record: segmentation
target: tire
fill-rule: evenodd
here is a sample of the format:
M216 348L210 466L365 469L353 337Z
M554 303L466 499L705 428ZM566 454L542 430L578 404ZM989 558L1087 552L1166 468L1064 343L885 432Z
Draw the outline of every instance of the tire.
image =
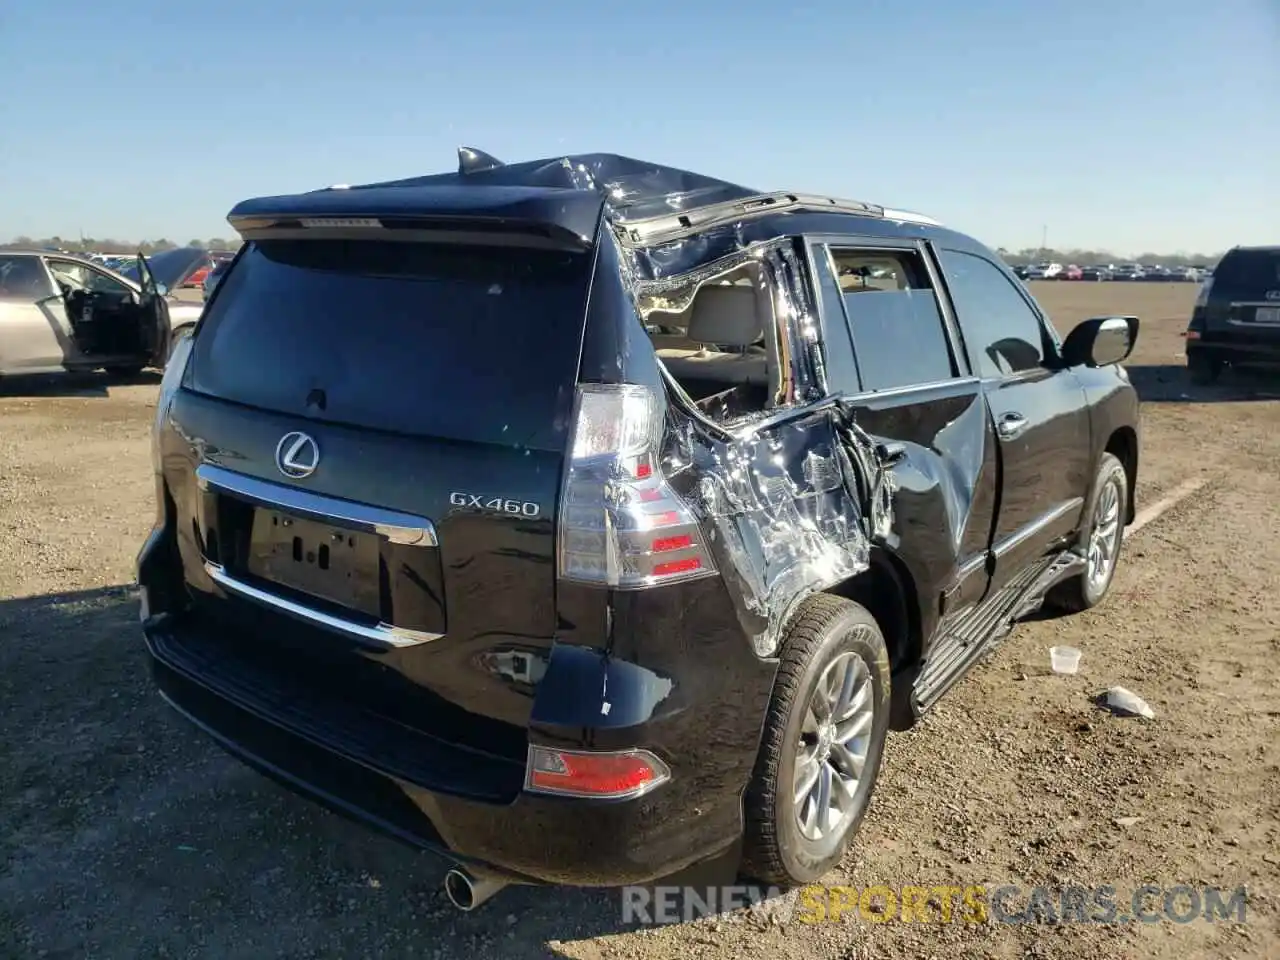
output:
M890 672L888 652L879 625L863 606L827 593L808 598L788 623L781 650L780 663L753 776L744 800L746 825L742 873L761 883L791 888L817 881L841 860L865 813L881 763L890 715ZM815 792L825 778L827 796L836 799L839 822L820 835L807 835L798 815L812 812L820 794L807 795L796 803L798 765L815 770ZM821 734L814 733L811 706L820 685L831 678L850 678L846 688L854 693L848 721L828 725ZM841 755L837 739L846 725L849 730L843 769L851 770L848 760L859 755L864 759L855 785L842 778L833 757Z
M1223 361L1201 354L1187 354L1187 370L1189 378L1193 384L1203 386L1211 385L1218 381L1223 371Z
M1128 477L1121 460L1109 453L1104 453L1100 461L1086 511L1087 524L1076 547L1084 553L1089 566L1084 572L1055 586L1046 597L1046 604L1063 613L1078 613L1098 605L1106 595L1118 566L1129 503ZM1094 549L1110 543L1105 570L1094 568ZM1095 533L1105 526L1106 532L1099 533L1100 541L1095 545Z

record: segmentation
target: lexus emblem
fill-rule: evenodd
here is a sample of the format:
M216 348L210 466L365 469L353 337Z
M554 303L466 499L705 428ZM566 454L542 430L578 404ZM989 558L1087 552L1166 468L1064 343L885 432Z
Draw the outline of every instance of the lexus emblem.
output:
M277 467L282 474L293 479L305 478L315 472L320 460L318 444L312 437L305 433L294 431L283 436L277 445L275 457Z
M1270 301L1280 300L1280 289L1266 291L1266 299Z

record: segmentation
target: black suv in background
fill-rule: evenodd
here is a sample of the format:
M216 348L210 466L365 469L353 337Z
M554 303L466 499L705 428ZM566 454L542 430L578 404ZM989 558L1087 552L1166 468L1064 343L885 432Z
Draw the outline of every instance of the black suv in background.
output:
M455 173L242 202L228 218L247 243L165 373L155 427L156 524L137 560L145 637L163 697L236 755L303 793L464 865L445 882L453 902L470 909L509 881L601 885L653 882L695 868L792 886L816 880L837 863L865 812L889 727L907 727L1026 613L1046 601L1068 612L1094 606L1108 590L1132 508L1139 453L1137 397L1120 365L1137 338L1136 317L1097 317L1060 339L1026 289L992 250L925 217L866 203L751 189L656 164L600 154L509 164L466 149Z
M1185 335L1188 374L1194 383L1208 384L1217 380L1226 365L1243 366L1247 365L1280 366L1280 246L1238 246L1226 252L1209 277L1202 285Z

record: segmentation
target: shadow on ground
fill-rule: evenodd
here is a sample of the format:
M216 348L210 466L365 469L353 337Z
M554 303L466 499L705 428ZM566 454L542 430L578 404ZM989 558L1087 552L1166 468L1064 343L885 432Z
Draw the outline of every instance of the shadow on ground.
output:
M108 397L111 388L138 385L159 385L161 373L146 370L131 376L109 375L103 372L71 373L44 375L8 375L0 378L0 398L41 397Z
M441 888L446 863L361 828L293 795L229 757L165 706L152 688L137 622L137 599L131 586L0 601L0 823L0 956L105 957L171 956L233 958L341 956L540 957L557 954L557 943L623 931L620 892L510 887L474 913L463 914L448 905Z
M1184 365L1172 364L1130 365L1126 367L1133 385L1144 403L1182 403L1205 404L1280 399L1280 376L1273 372L1244 369L1226 369L1214 385L1200 386L1191 383Z

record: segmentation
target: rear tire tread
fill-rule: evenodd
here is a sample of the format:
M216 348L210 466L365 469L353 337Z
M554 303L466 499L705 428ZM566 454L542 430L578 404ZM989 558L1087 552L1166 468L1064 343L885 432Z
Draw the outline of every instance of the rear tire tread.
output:
M775 797L780 765L787 749L787 723L790 711L801 692L805 676L813 655L824 642L833 623L851 613L864 617L881 632L868 611L849 600L829 594L816 594L805 601L784 630L784 639L773 695L765 721L756 767L744 801L745 835L741 868L746 876L761 882L787 888L795 885L779 855L780 841L775 813ZM873 776L878 771L867 771Z

